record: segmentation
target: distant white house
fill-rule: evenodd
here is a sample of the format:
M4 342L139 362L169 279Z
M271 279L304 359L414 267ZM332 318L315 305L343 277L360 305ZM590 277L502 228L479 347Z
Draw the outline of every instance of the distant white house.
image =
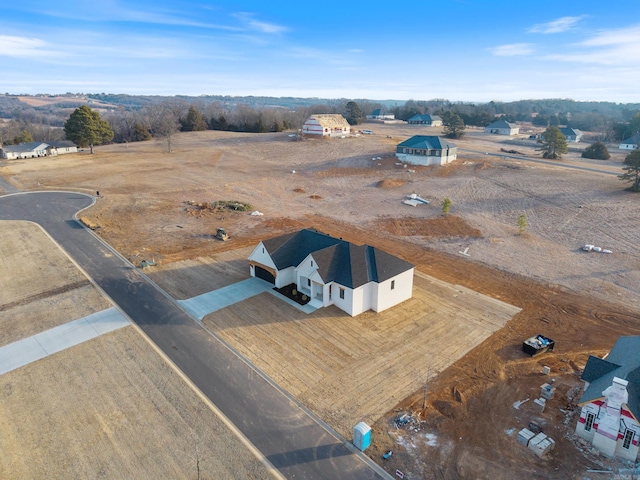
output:
M396 156L400 161L416 165L443 165L449 163L457 158L457 145L443 140L437 136L428 136L416 135L397 145L396 150Z
M576 143L580 142L584 134L580 130L566 127L558 128L566 138L567 142Z
M48 144L40 142L27 142L16 145L7 145L2 147L2 158L7 159L14 159L29 158L44 157L48 155L47 150Z
M640 144L640 134L637 134L624 140L622 142L619 146L619 148L625 150L629 150L638 149Z
M510 123L503 119L501 119L492 123L484 128L484 132L487 133L503 135L508 135L510 136L519 134L519 128L515 123Z
M14 159L33 158L77 152L77 147L73 142L67 141L52 142L47 143L41 142L27 142L16 145L7 145L0 148L0 154L1 158L10 160Z
M607 356L603 358L593 356L589 357L581 377L585 384L585 390L578 403L581 410L575 433L589 442L603 454L609 457L619 457L634 462L639 460L640 437L640 336L624 336L619 338Z
M358 246L312 229L305 229L297 232L261 241L248 257L251 276L268 281L278 288L294 284L297 290L310 298L310 305L320 308L334 305L353 317L370 309L378 313L412 297L414 266L397 257L371 246L365 245Z
M78 149L76 144L67 140L62 141L52 141L48 143L47 151L49 155L59 155L71 153L77 153Z
M436 115L422 114L416 114L408 119L407 123L411 125L422 125L435 127L444 125L443 124L442 118Z
M302 127L302 134L313 135L326 136L330 137L337 136L349 135L351 131L351 127L345 118L339 114L314 114L306 120Z
M365 117L369 120L394 120L396 116L392 113L387 113L383 111L380 109L375 109L368 115Z

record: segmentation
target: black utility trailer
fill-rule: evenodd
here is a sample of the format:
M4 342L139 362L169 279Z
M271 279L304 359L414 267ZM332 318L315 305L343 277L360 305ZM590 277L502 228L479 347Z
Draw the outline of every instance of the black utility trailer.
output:
M532 356L548 351L552 351L554 349L555 341L541 334L537 334L537 335L529 338L524 341L522 345L522 350L526 353Z

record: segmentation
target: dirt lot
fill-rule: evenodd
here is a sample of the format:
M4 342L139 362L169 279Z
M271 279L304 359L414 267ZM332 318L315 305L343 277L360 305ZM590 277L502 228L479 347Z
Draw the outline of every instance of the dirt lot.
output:
M0 478L13 479L56 478L186 478L230 479L241 478L261 479L274 478L209 408L159 356L134 328L130 326L102 336L0 376ZM36 225L25 222L0 222L0 250L2 254L0 274L0 346L7 344L112 306L88 281Z
M536 478L584 478L586 468L599 468L593 457L577 448L568 434L575 423L575 411L567 408L568 427L553 434L558 448L545 460L535 458L506 433L540 414L512 408L512 403L534 393L550 377L540 378L539 370L548 364L559 386L554 409L549 406L543 419L554 429L566 419L559 407L573 406L579 370L590 354L603 355L620 335L640 335L640 259L637 220L640 216L640 197L626 192L616 177L461 151L457 161L446 167L397 168L393 155L396 144L413 134L435 134L438 129L375 125L373 135L345 139L294 141L285 134L248 135L225 132L206 132L178 135L174 154L162 153L161 142L99 147L96 154L13 162L1 168L0 173L22 189L67 188L104 195L83 217L104 239L135 262L153 256L169 271L172 263L186 259L202 266L224 251L250 247L263 238L310 226L357 243L368 243L403 257L436 278L472 289L523 309L507 325L429 382L426 408L418 431L396 430L392 421L398 412L393 411L375 424L372 457L381 462L380 453L391 448L396 452L385 467L404 470L410 478L513 478L524 474ZM533 154L533 147L501 143L505 139L473 133L457 144L462 148L489 153L511 148ZM537 359L525 358L518 348L523 339L539 331L557 340L556 352ZM250 216L246 213L187 209L187 201L237 200L249 203L265 216ZM608 162L581 162L577 153L570 153L562 162L620 171L621 152ZM397 406L396 411L422 412L422 388ZM416 192L433 203L415 208L400 204L405 195ZM578 247L588 242L613 250L612 255L582 253ZM211 239L217 227L225 227L233 237L228 243ZM451 216L443 220L438 205L445 196L452 200ZM527 232L517 235L516 219L521 212L527 215ZM470 258L458 254L468 246ZM177 267L172 275L188 274ZM183 296L199 294L182 289ZM232 273L241 269L228 264Z

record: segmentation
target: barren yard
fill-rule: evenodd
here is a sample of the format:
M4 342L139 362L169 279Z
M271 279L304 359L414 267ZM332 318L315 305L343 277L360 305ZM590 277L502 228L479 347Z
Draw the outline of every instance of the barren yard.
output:
M402 257L436 279L476 291L522 309L514 318L448 368L429 378L426 408L422 408L428 361L416 368L415 381L405 372L406 384L416 391L392 408L386 402L377 412L372 404L363 408L383 417L374 424L374 448L368 451L378 463L382 452L391 449L395 452L384 468L404 470L408 478L513 478L526 475L536 478L582 478L586 468L599 468L599 461L575 446L571 435L578 375L589 354L604 355L620 335L640 335L640 262L638 225L640 197L627 192L615 176L539 164L500 156L500 148L513 148L535 156L534 145L511 146L502 138L471 133L459 143L458 161L444 167L398 168L393 155L396 144L414 134L438 134L437 128L374 125L375 135L341 139L294 141L285 134L249 134L205 132L178 135L174 154L163 153L159 142L99 147L93 157L85 152L64 157L16 161L1 165L0 174L21 189L70 189L103 195L94 207L82 214L85 223L133 262L154 258L161 264L151 276L178 298L187 298L243 278L242 264L230 251L252 248L261 239L310 226L357 243L368 243ZM355 318L334 319L336 312L329 309L307 322L299 319L282 323L276 310L270 311L259 325L238 317L232 329L223 324L244 310L257 309L253 299L204 321L241 345L249 357L256 344L255 334L284 339L296 330L319 337L331 352L330 338L359 334L372 342L372 352L356 352L373 360L377 348L383 356L396 346L402 350L414 348L415 330L390 328L395 345L375 339L374 328L394 321L368 314ZM280 374L272 372L275 380L298 394L331 423L331 408L346 408L350 401L339 389L311 387L331 380L336 364L323 367L321 350L301 364L284 363ZM557 443L557 450L544 460L534 457L506 433L540 415L511 406L553 377L559 384L557 403L543 418ZM518 348L524 338L539 332L556 339L556 352L534 359L525 358ZM203 203L218 200L236 200L248 203L265 216L192 207L187 202ZM619 173L623 154L615 152L611 162L584 162L572 151L559 164L583 165ZM392 420L403 411L422 421L415 430L396 430ZM411 208L400 201L412 192L431 200L431 204ZM283 355L273 347L260 355L266 371ZM580 252L580 247L588 242L613 250L611 255ZM225 227L232 237L227 243L212 239L217 227ZM438 204L447 196L452 202L451 215L443 218ZM527 216L527 231L519 236L515 221L522 212ZM539 378L542 365L552 366L552 377ZM422 306L415 310L418 326L428 312ZM380 374L380 364L366 374ZM393 381L395 370L382 382ZM458 254L468 248L469 257Z
M0 376L0 478L13 479L57 478L156 478L261 479L274 478L209 408L161 358L133 327L129 326L79 345ZM38 226L25 222L0 222L0 332L1 346L96 312L111 306Z

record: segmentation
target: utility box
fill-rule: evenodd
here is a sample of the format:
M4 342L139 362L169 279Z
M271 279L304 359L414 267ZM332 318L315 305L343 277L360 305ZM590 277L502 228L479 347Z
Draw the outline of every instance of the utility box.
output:
M367 424L363 422L359 422L354 428L353 437L353 443L355 447L362 451L369 447L371 442L371 428Z

